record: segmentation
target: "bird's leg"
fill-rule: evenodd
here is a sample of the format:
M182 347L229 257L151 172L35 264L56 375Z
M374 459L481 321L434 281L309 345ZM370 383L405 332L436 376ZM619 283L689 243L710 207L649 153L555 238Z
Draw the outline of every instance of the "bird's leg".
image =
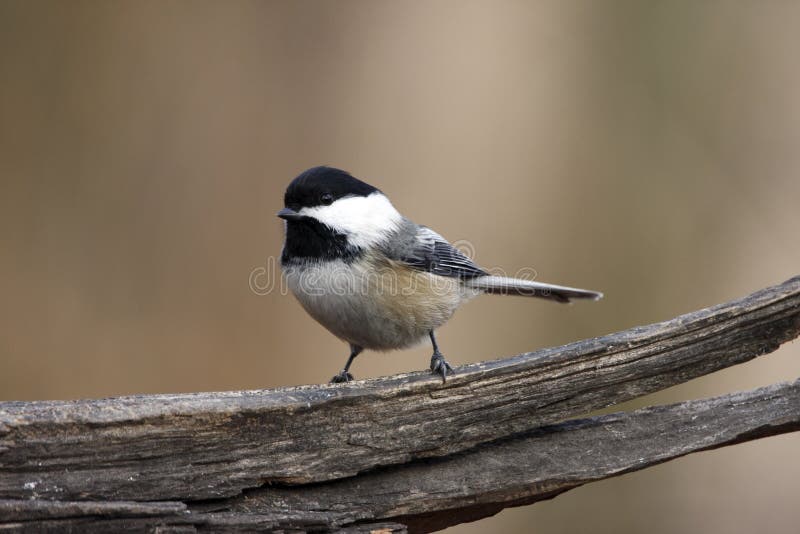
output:
M441 376L444 384L446 381L446 377L448 373L453 374L454 372L452 368L446 360L439 350L435 337L434 332L430 331L430 337L434 352L431 358L430 368L433 373Z
M349 373L349 368L356 356L362 352L364 348L351 344L350 343L351 351L349 357L342 371L331 379L330 383L340 383L352 381L354 376Z

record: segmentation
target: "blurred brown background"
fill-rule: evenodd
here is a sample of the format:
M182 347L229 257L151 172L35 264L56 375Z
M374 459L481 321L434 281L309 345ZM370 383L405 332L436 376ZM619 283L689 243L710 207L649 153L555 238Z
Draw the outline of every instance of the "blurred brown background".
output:
M499 357L648 323L724 301L800 274L800 180L800 2L606 2L556 0L531 2L0 2L0 399L59 399L141 393L258 388L327 381L343 364L347 348L313 322L289 295L251 291L250 273L270 268L282 245L282 223L275 217L287 182L304 168L323 163L342 167L382 188L403 213L454 240L470 240L482 265L507 269L535 268L541 280L606 291L606 300L567 307L525 299L483 297L467 306L439 333L444 352L454 364ZM452 531L560 532L789 532L800 522L799 434L691 456L656 468L578 489L549 502L515 510ZM684 400L760 386L800 376L800 347L795 342L770 356L652 396L637 404ZM429 347L402 352L363 355L353 367L362 378L427 367Z

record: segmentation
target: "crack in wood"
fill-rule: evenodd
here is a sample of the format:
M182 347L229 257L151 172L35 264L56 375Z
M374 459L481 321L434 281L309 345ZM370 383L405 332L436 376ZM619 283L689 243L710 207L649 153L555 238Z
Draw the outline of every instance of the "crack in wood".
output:
M445 386L423 372L339 385L305 386L256 391L120 397L100 400L0 402L0 529L109 531L119 529L183 532L198 530L272 531L276 529L369 531L373 527L395 532L425 532L490 515L504 508L551 498L579 485L643 468L688 454L800 429L800 382L779 384L748 392L585 419L572 418L766 354L800 333L800 276L744 298L659 323L509 358L464 366ZM431 409L447 417L428 420Z

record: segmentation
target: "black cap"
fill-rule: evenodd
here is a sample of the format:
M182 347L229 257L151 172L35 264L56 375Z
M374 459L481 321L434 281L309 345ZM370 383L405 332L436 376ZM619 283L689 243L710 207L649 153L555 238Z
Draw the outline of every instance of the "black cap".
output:
M296 211L304 207L310 207L329 204L340 198L352 196L367 196L380 190L354 177L345 171L336 168L324 166L319 166L308 169L292 180L285 193L284 202L285 207L290 208Z

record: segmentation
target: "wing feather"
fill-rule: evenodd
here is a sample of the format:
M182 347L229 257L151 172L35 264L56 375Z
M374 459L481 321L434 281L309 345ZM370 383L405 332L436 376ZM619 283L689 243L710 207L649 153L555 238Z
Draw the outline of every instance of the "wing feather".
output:
M487 273L435 231L423 226L417 226L414 238L403 244L392 249L392 257L414 268L441 276L465 279L486 275Z

